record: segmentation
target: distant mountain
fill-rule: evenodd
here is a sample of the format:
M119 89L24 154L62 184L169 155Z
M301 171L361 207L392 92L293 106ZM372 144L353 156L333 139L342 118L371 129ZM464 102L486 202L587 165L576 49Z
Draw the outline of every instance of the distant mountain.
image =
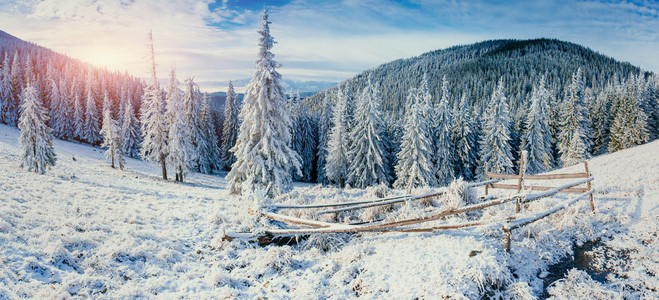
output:
M319 92L333 87L337 85L337 82L323 81L309 81L291 80L284 77L282 81L282 86L288 94L292 93L295 94L299 91L302 97L307 97ZM228 81L199 81L198 84L206 86L211 86L220 89L225 89L228 85ZM239 79L231 81L237 90L244 90L251 79ZM222 92L211 93L213 94L222 93Z
M301 97L305 98L313 95L320 91L336 86L336 82L301 81L288 80L284 79L282 85L289 96L295 97L299 91ZM214 102L216 107L220 107L223 106L226 100L226 92L221 91L219 92L213 92L208 94ZM242 80L236 80L232 83L239 89L243 89L249 83L249 79L244 79ZM237 93L238 100L242 101L245 93ZM228 87L228 80L226 84Z
M534 39L530 40L494 40L458 46L426 53L416 57L396 60L366 71L340 84L349 86L349 90L353 96L365 86L367 76L372 76L374 82L379 83L383 102L383 109L390 113L399 114L403 108L409 89L418 86L424 74L427 74L434 101L438 101L441 93L441 82L443 75L447 78L452 101L457 101L464 92L471 104L480 107L488 100L496 83L501 77L504 81L507 95L513 109L524 104L529 97L532 87L544 74L547 78L548 85L555 97L560 98L564 95L564 88L578 68L581 68L586 80L586 86L597 88L611 81L619 81L619 77L626 78L629 73L639 73L641 69L625 62L620 62L577 44L553 39ZM319 101L325 97L326 93L334 93L335 87L314 95L308 100L311 107L320 108Z

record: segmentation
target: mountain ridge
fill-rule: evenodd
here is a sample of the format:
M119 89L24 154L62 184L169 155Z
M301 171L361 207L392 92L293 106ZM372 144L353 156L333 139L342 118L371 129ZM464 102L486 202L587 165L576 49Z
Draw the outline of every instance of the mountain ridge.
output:
M365 71L339 84L341 86L349 86L348 90L353 97L365 85L367 76L372 76L374 81L379 82L383 109L398 116L402 111L409 88L418 86L424 74L427 74L433 101L437 101L441 96L441 79L446 74L453 103L464 93L470 99L472 105L481 106L485 104L498 80L503 77L506 92L514 108L528 100L532 87L542 75L546 75L548 86L556 99L562 97L567 82L578 68L582 68L588 87L598 88L610 81L618 81L632 73L643 72L640 68L626 62L621 62L579 44L548 38L537 38L524 40L510 39L488 40L471 44L454 46L427 52L416 56L394 60ZM311 107L319 108L321 100L327 95L336 91L334 87L311 96L308 103ZM652 73L645 72L646 76Z

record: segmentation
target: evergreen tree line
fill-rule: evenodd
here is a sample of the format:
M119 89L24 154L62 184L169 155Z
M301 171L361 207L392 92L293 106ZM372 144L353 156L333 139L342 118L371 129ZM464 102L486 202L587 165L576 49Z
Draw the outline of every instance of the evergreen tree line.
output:
M276 106L292 110L277 112L272 129L255 135L264 136L255 140L254 131L262 129L252 114L264 114L253 111L271 104L248 104L254 108L242 111L231 82L222 114L212 108L207 96L202 94L192 78L185 79L182 90L173 67L166 88L161 88L157 76L151 36L149 60L151 78L144 82L124 74L97 69L26 42L3 43L1 54L5 57L0 66L0 122L20 126L22 107L33 107L28 120L39 119L46 127L30 122L24 122L30 132L49 132L61 139L75 140L105 147L113 166L123 167L123 156L139 157L161 164L163 177L167 179L167 164L175 173L175 179L182 182L188 171L208 173L221 169L230 170L237 162L235 151L241 152L240 166L254 166L252 151L257 147L281 147L274 162L282 158L288 176L271 171L274 180L267 182L296 180L362 187L380 184L397 186L443 186L459 176L467 180L481 178L486 163L490 172L513 173L523 151L527 151L528 173L540 173L556 167L573 165L593 155L621 150L659 137L659 89L654 77L626 65L609 61L571 44L541 41L540 45L558 45L570 48L556 54L576 52L621 73L583 73L579 67L566 81L554 75L535 77L529 88L515 89L520 72L482 84L491 90L485 95L482 89L465 89L465 82L445 74L436 85L432 80L438 73L423 73L418 81L408 86L402 107L390 107L396 94L377 81L378 71L351 81L306 99L292 97ZM278 83L270 87L268 78L280 78L269 50L272 46L265 14L261 57L263 65L252 80L250 101L258 101L264 86L283 97L283 91ZM518 59L536 43L506 44L498 41L475 44L492 57L513 51ZM473 46L459 46L457 51L439 50L445 61L476 58ZM234 172L233 191L239 192L244 182L259 183L243 170ZM246 127L242 145L234 149L242 127ZM274 131L284 140L275 142L271 135ZM272 145L262 146L265 135ZM286 160L295 167L286 169ZM381 93L384 88L393 94ZM33 169L43 169L38 163Z
M220 138L225 136L235 144L235 136L237 100L230 84L227 106L230 121L222 133L224 115L211 107L207 94L202 94L192 78L185 80L184 90L180 89L173 67L167 89L159 89L153 63L153 80L148 84L129 75L97 68L30 43L25 42L3 33L0 54L4 59L0 60L0 122L20 128L31 134L30 145L25 144L27 153L41 147L50 151L52 158L35 163L27 162L28 158L24 156L23 165L29 165L28 169L43 172L47 166L55 163L52 141L53 136L65 140L72 140L108 148L106 154L113 167L123 168L125 156L152 160L153 154L162 155L163 161L169 163L175 171L177 180L183 181L184 174L190 170L205 173L230 167L232 158L227 142L222 148ZM155 126L152 118L158 118ZM154 134L154 129L162 134Z
M417 85L408 90L403 115L387 114L382 108L382 96L372 76L367 76L365 87L352 96L349 82L323 94L322 102L314 112L315 99L293 99L293 147L302 158L302 176L297 176L298 180L362 187L380 184L392 184L396 187L419 186L444 186L459 176L467 180L482 179L486 163L489 172L506 173L517 172L518 163L523 151L527 152L527 172L533 175L559 167L577 164L595 155L616 151L644 143L659 137L659 87L655 77L640 73L629 73L627 77L617 76L606 84L596 87L585 85L590 81L579 68L569 79L560 98L555 98L551 83L543 75L534 83L527 99L513 112L505 89L507 78L500 78L485 100L470 99L470 94L452 95L452 83L444 76L439 87L441 97L438 102L433 97L427 75L423 75ZM472 104L486 102L484 108Z

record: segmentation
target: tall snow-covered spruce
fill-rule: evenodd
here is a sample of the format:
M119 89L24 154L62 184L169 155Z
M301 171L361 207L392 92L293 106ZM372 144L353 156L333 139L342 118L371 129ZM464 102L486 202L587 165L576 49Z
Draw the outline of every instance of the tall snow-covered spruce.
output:
M161 94L160 87L156 75L156 68L153 45L152 33L149 31L149 72L151 76L151 80L146 87L142 96L142 103L141 114L143 142L142 143L140 155L148 161L160 163L163 179L167 179L166 159L168 148L168 136L167 121L164 112L164 105Z
M192 158L192 154L195 150L191 138L190 129L186 123L186 112L178 88L178 82L175 75L175 69L171 69L169 83L167 89L167 115L169 119L168 144L168 153L166 161L175 171L175 180L183 183L185 174L193 167Z
M9 53L5 52L4 59L2 64L2 68L0 74L0 122L7 124L12 124L9 119L9 114L10 104L13 98L11 84L11 68L8 54Z
M644 80L639 76L630 75L626 83L619 93L614 106L615 113L612 118L610 130L610 138L609 151L613 152L639 145L649 140L647 125L647 116L642 108L642 91L639 83Z
M94 88L94 80L91 72L88 76L86 83L86 89L85 106L84 119L83 132L84 140L93 145L98 143L100 140L99 127L100 121L99 123L100 117L98 112Z
M317 125L314 118L302 104L298 93L297 104L293 106L296 112L294 119L295 134L293 137L293 147L298 154L300 155L302 164L302 175L294 178L303 181L311 181L313 176L314 164L316 159L317 137Z
M118 122L112 118L110 100L107 92L105 92L103 110L103 120L102 127L100 131L103 140L101 146L102 147L108 147L105 154L106 158L111 160L111 167L115 169L115 162L122 171L124 166L123 149L123 138L119 131Z
M221 152L220 156L222 165L225 170L229 170L231 166L235 161L235 155L229 150L235 146L237 137L238 136L239 122L238 116L240 111L236 94L232 82L230 81L227 89L224 113L224 121L222 131L222 137Z
M398 152L398 163L395 168L397 179L393 185L399 188L411 185L412 187L421 186L431 186L435 185L435 175L430 163L431 148L430 137L428 129L428 123L424 116L424 103L419 98L415 90L411 88L408 98L408 102L407 106L409 110L406 112L404 132L402 139L400 152Z
M527 151L527 168L526 172L530 174L535 174L545 172L551 169L552 163L551 135L548 116L548 106L549 94L545 87L544 77L543 76L538 85L534 87L531 98L531 106L526 119L526 133L524 136L523 150Z
M453 134L455 150L456 177L459 176L465 180L470 181L474 179L474 168L477 162L476 141L474 126L471 117L471 112L467 101L466 94L463 94L458 108L455 115L453 126Z
M389 184L388 154L385 147L385 126L380 108L381 102L381 98L378 89L373 83L369 75L367 84L359 95L354 123L355 124L350 134L352 143L349 154L351 162L348 182L351 186L361 188L381 184Z
M455 178L454 168L455 164L453 139L452 135L453 125L453 113L449 104L449 97L448 82L445 76L442 80L442 96L438 104L434 109L432 121L433 130L432 132L434 149L433 161L435 169L436 180L439 186L447 186Z
M330 95L326 94L322 102L322 107L318 117L318 136L317 159L317 182L325 184L330 182L329 181L326 175L325 168L328 154L327 149L332 121L331 112L332 114Z
M247 194L258 191L268 196L273 197L288 190L292 181L290 170L292 166L300 175L300 157L291 148L291 136L290 131L292 124L290 105L286 99L285 92L280 82L282 76L275 70L281 65L273 60L274 56L270 51L275 43L270 31L267 11L264 9L262 27L260 31L258 60L256 62L256 72L246 89L245 96L240 115L241 122L236 144L231 150L235 154L236 160L227 176L229 180L230 192L234 194Z
M121 125L121 132L123 140L123 145L122 150L125 155L135 158L139 157L140 133L139 122L136 116L132 105L132 101L124 95L122 97L123 107L123 121Z
M201 137L200 144L198 145L199 159L199 168L201 173L210 174L215 169L219 169L220 164L219 159L220 155L218 145L218 139L216 133L216 129L212 119L210 104L207 93L203 93L200 113Z
M37 96L37 90L28 82L27 86L22 92L21 101L22 99L21 109L21 113L18 126L21 132L19 138L19 142L23 147L23 152L21 160L21 167L39 173L45 173L46 169L55 165L56 159L56 155L53 148L53 139L50 128L46 124L48 117L45 110Z
M585 101L585 92L581 69L579 68L572 78L572 82L567 89L566 96L561 106L560 111L558 146L561 161L565 167L577 164L590 157L591 145L591 134L587 116L587 107Z
M327 153L325 165L323 167L328 181L336 183L343 188L348 177L350 165L349 154L349 130L347 104L348 98L343 91L343 88L339 87L337 90L336 101L333 112L332 121L333 125L329 134L326 152Z
M189 78L185 80L185 90L182 99L182 108L185 112L185 121L188 128L187 133L193 146L190 149L189 155L194 169L200 172L199 158L200 160L200 148L203 143L202 138L203 138L200 117L200 105L201 101L199 88L197 84L195 83L193 78Z
M480 158L481 166L487 163L488 172L501 173L511 173L513 170L512 155L510 143L510 124L508 104L503 89L503 79L500 79L498 85L494 90L487 110L483 128L483 136L480 142Z

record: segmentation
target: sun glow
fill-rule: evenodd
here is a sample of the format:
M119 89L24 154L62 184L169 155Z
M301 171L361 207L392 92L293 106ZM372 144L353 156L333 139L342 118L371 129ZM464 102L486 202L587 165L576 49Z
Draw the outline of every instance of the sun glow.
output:
M133 53L132 52L119 45L113 45L110 41L88 46L81 49L79 54L74 56L93 65L100 67L106 67L110 70L126 70L133 62L135 55L139 59L141 55Z

